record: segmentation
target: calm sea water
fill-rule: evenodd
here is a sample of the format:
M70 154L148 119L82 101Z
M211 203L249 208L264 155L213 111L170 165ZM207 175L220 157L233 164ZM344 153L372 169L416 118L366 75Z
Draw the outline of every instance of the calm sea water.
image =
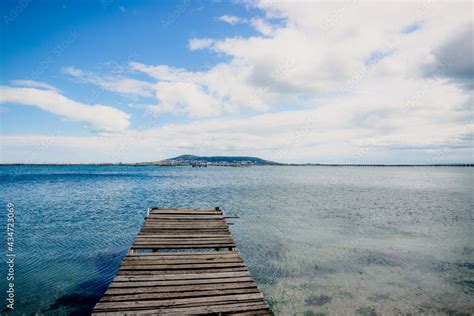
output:
M474 237L473 232L474 188L474 168L270 167L231 168L146 167L1 167L0 194L4 209L1 213L2 228L6 226L6 202L15 203L15 260L15 313L78 314L89 312L111 281L142 223L147 206L206 208L220 206L227 214L240 216L231 230L251 272L275 312L280 315L353 314L364 315L387 314L449 314L474 312ZM0 260L1 311L6 306L6 257ZM1 239L2 254L5 254L5 227Z

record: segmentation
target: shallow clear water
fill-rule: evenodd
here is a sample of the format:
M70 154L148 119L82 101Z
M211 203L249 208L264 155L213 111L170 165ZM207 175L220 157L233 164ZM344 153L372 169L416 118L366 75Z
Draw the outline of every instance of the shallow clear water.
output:
M15 246L16 262L15 281L16 313L87 313L106 289L141 225L148 206L205 208L219 206L229 215L241 216L230 229L253 276L275 312L282 315L327 313L366 315L408 313L454 314L474 312L474 241L473 230L474 188L474 168L439 168L308 167L194 168L183 167L0 167L0 195L3 206L0 221L6 227L6 202L15 203ZM5 306L6 281L0 283L2 310ZM6 257L0 260L1 278L6 280ZM5 228L2 228L1 249L5 255Z

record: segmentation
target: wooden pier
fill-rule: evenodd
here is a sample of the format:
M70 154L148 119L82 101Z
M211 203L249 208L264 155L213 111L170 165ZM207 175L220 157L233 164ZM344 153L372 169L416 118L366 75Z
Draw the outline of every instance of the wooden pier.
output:
M166 315L224 314L229 315L273 315L246 266L236 246L222 212L219 208L213 209L166 209L154 208L149 210L142 227L122 264L118 273L102 298L93 309L93 315L129 315L133 314Z

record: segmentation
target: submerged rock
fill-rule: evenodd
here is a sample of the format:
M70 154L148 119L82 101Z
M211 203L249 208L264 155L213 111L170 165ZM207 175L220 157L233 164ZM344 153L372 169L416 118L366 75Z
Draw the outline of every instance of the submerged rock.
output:
M310 297L305 300L306 305L317 306L321 306L332 301L332 297L326 295L323 295L319 296L314 296Z

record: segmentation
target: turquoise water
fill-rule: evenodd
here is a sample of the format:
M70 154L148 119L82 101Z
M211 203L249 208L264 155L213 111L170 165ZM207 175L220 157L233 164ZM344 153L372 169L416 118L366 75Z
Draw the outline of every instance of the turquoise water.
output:
M6 203L15 203L15 313L83 314L88 312L106 289L141 225L148 206L205 208L219 206L229 215L241 216L230 229L251 272L277 315L314 315L318 313L359 315L423 313L437 314L474 313L474 239L473 230L474 188L474 168L440 168L300 167L203 168L173 167L77 167L1 167L0 194L4 210L1 214L2 227L6 226ZM0 278L6 280L5 228L2 232ZM6 282L1 281L1 310L6 306Z

